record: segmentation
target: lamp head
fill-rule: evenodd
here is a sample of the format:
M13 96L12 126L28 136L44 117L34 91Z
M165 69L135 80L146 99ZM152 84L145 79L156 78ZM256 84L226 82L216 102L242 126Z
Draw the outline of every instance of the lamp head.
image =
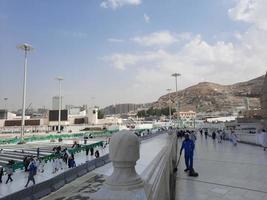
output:
M170 76L177 77L182 75L179 73L175 73Z
M22 44L18 45L17 44L17 48L22 50L25 51L31 51L35 49L29 44L25 43Z
M64 80L64 78L60 76L56 77L56 80L60 80L58 81Z

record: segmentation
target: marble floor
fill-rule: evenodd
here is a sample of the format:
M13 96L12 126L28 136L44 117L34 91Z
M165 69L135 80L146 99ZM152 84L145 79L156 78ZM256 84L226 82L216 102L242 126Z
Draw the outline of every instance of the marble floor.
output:
M267 152L265 152L259 147L243 144L238 144L237 146L233 146L229 141L224 141L221 144L213 141L209 138L207 140L203 137L199 136L196 144L196 148L194 160L194 169L199 173L199 177L195 178L190 177L183 171L185 168L183 156L181 159L177 174L176 189L176 200L267 200Z

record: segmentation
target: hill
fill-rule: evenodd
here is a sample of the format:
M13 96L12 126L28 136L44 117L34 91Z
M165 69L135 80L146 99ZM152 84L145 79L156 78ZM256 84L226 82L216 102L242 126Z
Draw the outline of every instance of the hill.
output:
M244 82L237 83L232 85L221 85L216 83L208 82L202 82L195 85L187 88L176 93L174 92L170 94L173 107L175 104L176 100L179 100L179 106L181 111L185 111L192 110L199 112L231 112L238 108L244 108L249 105L250 108L260 108L260 99L262 87L264 80L264 76L260 76L260 77ZM162 108L168 106L168 93L167 95L162 96L155 102L151 105L155 108Z

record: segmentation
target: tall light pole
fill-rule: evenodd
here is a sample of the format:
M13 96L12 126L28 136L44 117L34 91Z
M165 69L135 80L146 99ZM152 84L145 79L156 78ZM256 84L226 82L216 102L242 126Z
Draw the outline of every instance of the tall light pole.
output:
M91 97L92 108L93 107L94 109L95 105L93 104L95 104L94 99L95 101L95 97Z
M175 77L175 81L176 91L176 97L178 95L178 91L177 82L177 78L182 75L179 73L175 73L171 75L171 76ZM175 103L177 103L176 107L177 106L178 109L178 102Z
M60 125L61 119L61 110L62 104L61 89L61 81L64 80L62 77L56 77L56 78L59 82L59 107L58 111L59 109L58 116L58 133L62 132L61 131Z
M23 92L22 109L22 114L21 131L21 140L23 140L24 131L25 125L25 116L26 94L26 89L27 73L27 56L28 52L32 51L33 49L34 48L30 45L26 43L24 43L19 45L18 44L17 48L24 51L24 73L23 88Z
M168 98L169 110L169 119L171 122L171 106L170 93L171 89L169 88L167 89L168 93L168 96L169 100Z
M176 112L180 113L179 112L179 107L178 98L178 94L177 79L178 77L182 75L179 73L175 73L170 76L176 77L175 78L175 84L176 88L175 86L176 90L176 99L177 99L175 103L176 103Z
M6 96L4 99L5 103L5 107L4 107L6 114L5 118L7 119L8 115L7 108L7 102L8 98Z

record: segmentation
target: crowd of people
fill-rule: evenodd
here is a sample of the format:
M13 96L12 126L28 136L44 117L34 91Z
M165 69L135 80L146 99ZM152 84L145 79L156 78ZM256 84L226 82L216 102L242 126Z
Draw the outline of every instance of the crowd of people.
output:
M45 165L51 165L53 174L56 173L61 170L68 168L72 168L76 167L76 163L74 153L70 153L69 149L65 148L63 150L61 146L57 146L53 148L53 154L54 156L51 161L46 164L45 160L40 157L40 148L36 148L36 156L31 155L31 156L27 155L24 157L23 162L24 169L25 173L28 173L28 179L26 184L25 187L29 187L28 186L31 181L34 185L35 183L35 177L37 173L44 173L45 169ZM0 183L4 182L3 181L3 176L6 174L7 178L5 182L7 185L8 183L13 181L13 175L14 171L13 167L15 163L13 160L9 160L7 166L3 167L0 166ZM92 158L96 158L100 157L100 153L98 149L94 149L94 148L87 145L85 151L85 152L86 157L89 156L89 150L90 152L90 157ZM75 141L71 149L76 148L82 146L79 144ZM101 145L100 149L105 149L107 145L107 141L104 145Z
M239 140L238 136L234 130L231 130L229 134L226 133L225 130L212 130L211 129L210 134L208 129L191 130L183 130L179 129L181 130L177 130L176 134L178 138L179 139L183 139L183 141L180 150L180 157L181 157L183 150L184 152L184 157L186 169L183 171L188 172L189 177L190 176L198 176L198 173L196 173L193 167L193 160L195 148L195 143L197 139L197 135L198 133L201 137L205 136L205 140L206 138L207 140L209 135L213 141L216 142L221 143L225 140L229 140L233 145L233 146L237 146L237 144ZM260 133L260 137L261 137L260 141L264 151L266 151L267 147L267 133L265 129L262 129ZM178 164L179 164L180 158L178 160Z

